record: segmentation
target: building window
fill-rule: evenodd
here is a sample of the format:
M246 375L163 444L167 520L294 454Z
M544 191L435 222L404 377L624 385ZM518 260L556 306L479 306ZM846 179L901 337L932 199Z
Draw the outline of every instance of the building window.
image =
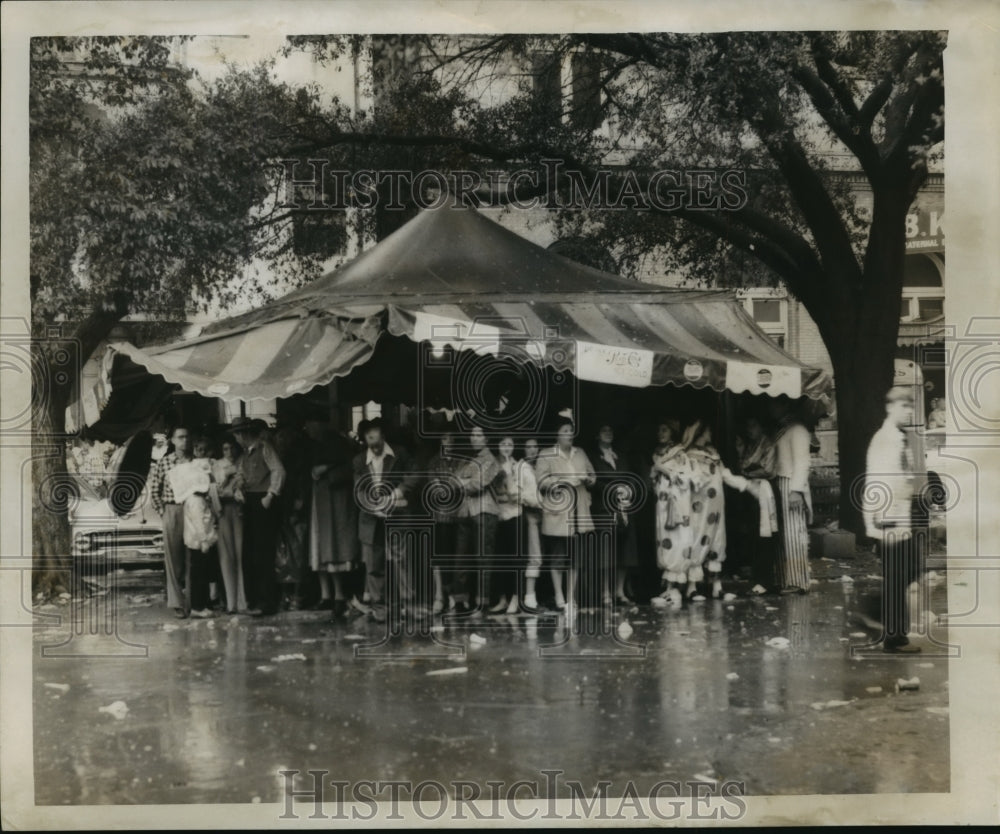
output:
M918 319L925 320L933 318L943 315L943 307L944 299L939 297L937 298L918 298Z
M571 121L575 127L593 130L599 128L603 122L601 81L602 77L602 63L599 55L594 53L576 53L571 56L572 88L572 98Z
M561 56L557 54L537 54L532 61L532 88L535 100L539 108L551 115L554 119L558 119L561 113L562 93L562 77Z
M756 322L761 323L780 323L782 320L782 312L781 307L784 302L779 299L753 299L752 304L752 314Z

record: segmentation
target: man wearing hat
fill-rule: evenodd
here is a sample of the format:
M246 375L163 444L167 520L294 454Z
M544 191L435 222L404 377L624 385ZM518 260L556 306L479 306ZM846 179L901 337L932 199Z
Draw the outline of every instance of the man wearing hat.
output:
M926 534L914 488L914 464L907 436L902 427L912 424L914 410L913 395L908 387L892 387L886 396L886 419L871 441L867 454L866 477L862 508L867 535L877 541L882 561L883 578L881 611L883 650L888 653L915 653L921 650L908 640L909 622L908 587L921 576Z
M266 424L263 420L238 417L233 422L232 430L244 451L238 461L239 477L244 497L243 518L243 564L247 598L251 613L274 614L277 609L277 591L275 577L275 563L278 523L276 502L285 480L285 470L275 449L265 437Z

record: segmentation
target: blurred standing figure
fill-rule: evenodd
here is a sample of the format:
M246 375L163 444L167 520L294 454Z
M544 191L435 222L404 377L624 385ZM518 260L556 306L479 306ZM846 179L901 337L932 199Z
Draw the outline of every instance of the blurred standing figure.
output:
M537 479L536 468L539 452L538 441L533 438L527 438L524 444L523 465L531 469L534 484L533 495L536 502L533 506L528 500L522 501L522 518L525 530L525 544L527 556L527 566L525 570L525 590L522 610L529 614L540 614L536 593L536 586L543 562L541 536L542 514L540 500L537 489Z
M183 506L175 497L167 476L174 467L191 460L188 429L177 425L171 435L173 451L166 454L157 462L152 474L149 491L153 506L162 518L164 541L165 566L167 593L167 606L173 609L177 618L187 618L187 609L182 584L185 571L186 558L184 541Z
M770 402L771 414L778 426L774 441L776 454L774 491L777 505L780 532L777 551L777 579L781 593L807 593L810 588L810 572L808 558L808 525L812 520L812 504L809 483L810 459L810 432L794 413L792 403L786 396L779 396Z
M357 450L356 445L332 426L315 420L306 422L305 429L312 442L311 455L311 469L312 487L309 538L309 561L311 569L317 573L321 597L316 607L320 610L332 610L332 619L338 619L347 612L345 578L355 567L359 559L358 510L354 499L352 462Z
M209 608L210 596L210 582L215 558L215 546L218 540L216 523L217 515L221 508L211 473L212 468L209 456L210 444L206 438L200 437L193 442L193 459L177 464L166 474L175 498L183 504L183 535L186 552L186 565L187 611L192 618L208 618L214 615Z
M625 593L626 580L638 567L638 557L635 525L630 517L632 506L627 494L635 492L622 480L615 481L615 474L631 472L629 462L620 450L615 448L615 435L613 427L607 423L600 426L598 433L598 447L592 461L598 477L595 516L600 515L611 521L613 528L612 552L608 555L608 568L613 571L615 579L613 591L616 601L623 604L631 602ZM611 602L611 586L603 594L605 604Z
M516 614L519 610L520 580L522 566L528 557L528 529L524 514L525 508L539 508L536 482L533 468L526 461L514 458L514 437L509 435L501 437L498 447L500 469L503 473L502 486L497 492L498 509L497 548L498 561L502 560L506 569L494 571L494 581L499 587L500 599L492 613ZM530 591L534 594L534 582Z
M684 443L691 469L691 519L693 555L691 560L702 567L704 577L711 580L711 594L714 599L722 596L721 569L727 555L727 543L725 521L724 477L728 474L712 441L711 427L697 419L685 432Z
M465 609L472 603L472 597L476 596L477 611L488 607L490 590L488 581L495 553L498 516L499 510L494 491L494 484L502 474L497 460L488 447L485 433L481 427L475 426L470 430L469 441L475 456L464 461L457 471L456 476L465 496L459 511L456 550L463 556L472 557L480 567L474 571L456 571L453 591L456 601L456 608Z
M655 526L654 536L657 549L657 565L662 572L663 592L650 601L655 605L671 605L676 608L682 604L682 587L693 597L696 582L702 580L702 566L693 560L693 539L691 523L691 465L679 435L679 421L672 419L662 419L657 428L657 445L652 456L651 480L656 501Z
M913 422L913 396L907 388L893 387L886 396L886 419L872 439L867 453L863 514L867 535L877 541L883 569L881 615L883 631L883 650L888 653L917 653L921 648L910 643L908 635L910 622L907 588L923 574L927 536L927 515L915 493L913 456L903 427Z
M739 474L753 483L750 494L734 495L733 527L737 534L730 543L740 549L739 563L750 566L754 594L763 594L774 589L776 583L775 568L774 534L777 530L776 506L770 482L775 476L776 452L773 442L767 436L759 419L750 415L745 421L743 431L736 441L736 448L739 461Z
M276 553L276 582L279 587L280 607L290 610L298 610L301 604L301 587L308 560L308 543L309 521L312 481L309 462L310 448L304 432L296 425L286 425L277 431L274 441L275 447L286 473L285 481L278 507L278 541Z
M464 498L456 473L463 460L453 452L454 433L447 431L441 435L439 452L432 457L428 465L429 477L426 483L425 502L430 509L434 520L434 534L433 555L445 563L456 555L458 513ZM446 591L451 590L453 571L447 567L433 567L433 579L434 593L432 613L437 615L452 605L446 605Z
M404 448L393 449L384 439L382 421L378 418L361 422L357 431L365 443L365 450L354 457L352 465L355 498L359 503L358 528L362 559L367 571L366 580L372 617L378 622L385 622L387 617L386 586L398 591L400 600L409 601L411 593L406 574L406 554L396 551L395 538L387 542L386 519L396 510L407 506L416 482L408 452Z
M218 526L218 543L220 566L226 598L227 613L234 614L247 609L241 556L243 543L242 493L237 486L239 447L234 438L228 435L223 438L221 449L221 457L213 462L213 477L217 486L221 508Z
M539 456L535 471L543 510L542 533L547 547L549 563L555 594L555 605L570 618L575 613L577 570L573 562L574 545L579 536L591 533L594 527L590 509L592 500L589 491L596 481L596 474L589 459L583 450L573 445L575 426L571 419L563 417L557 425L557 444ZM564 593L562 577L566 573L566 585Z
M239 486L244 496L243 554L242 558L250 615L274 614L277 609L275 566L278 522L276 502L284 485L285 469L272 445L265 437L266 424L262 420L239 417L233 421L233 431L244 451L239 460Z

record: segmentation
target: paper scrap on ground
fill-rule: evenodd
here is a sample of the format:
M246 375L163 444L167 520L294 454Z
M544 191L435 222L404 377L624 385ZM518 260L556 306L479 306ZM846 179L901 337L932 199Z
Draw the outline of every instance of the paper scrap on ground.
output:
M70 684L56 683L47 682L43 685L47 688L54 689L64 693L70 690Z
M732 681L740 679L738 673L734 672L731 672L726 674L726 679Z
M305 655L300 653L295 653L293 654L286 654L280 655L271 659L272 662L283 662L295 660L305 661L306 659Z
M766 641L766 645L773 648L788 648L790 645L788 638L778 636L771 638Z
M116 701L107 706L100 707L98 711L107 713L118 720L124 719L130 710L124 701Z
M459 674L467 673L469 667L462 666L458 667L453 667L428 671L425 675L432 676Z
M853 702L849 700L832 700L825 702L815 702L810 705L815 710L820 710L834 708L848 705Z
M918 677L914 677L908 680L901 678L898 679L896 683L896 691L912 691L919 690L920 685L920 681Z

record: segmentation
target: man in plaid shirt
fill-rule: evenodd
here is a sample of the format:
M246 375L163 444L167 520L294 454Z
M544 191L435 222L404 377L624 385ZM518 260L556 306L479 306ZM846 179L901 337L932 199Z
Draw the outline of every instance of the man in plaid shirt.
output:
M162 518L167 592L167 606L174 609L175 615L182 619L188 617L188 608L182 583L185 567L185 546L183 538L183 504L176 501L167 473L176 466L191 459L188 429L178 425L174 430L171 439L173 450L158 460L152 472L149 488L150 496L154 507Z

